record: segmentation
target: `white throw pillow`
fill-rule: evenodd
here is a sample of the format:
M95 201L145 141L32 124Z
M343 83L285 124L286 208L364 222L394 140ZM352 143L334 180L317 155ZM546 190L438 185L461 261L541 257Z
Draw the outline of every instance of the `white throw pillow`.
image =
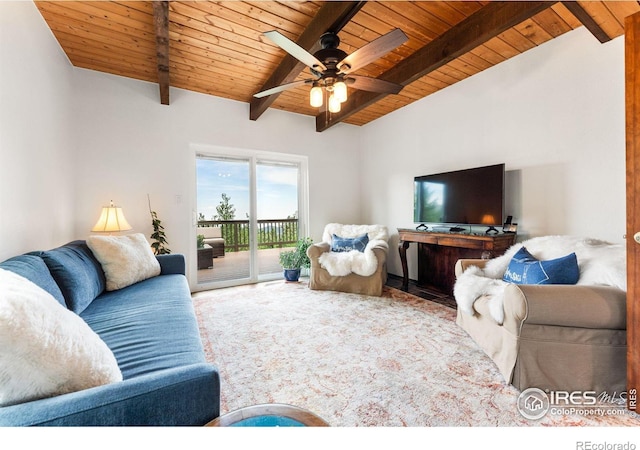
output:
M122 375L112 352L94 331L78 316L64 307L47 292L30 281L8 270L0 269L0 407L77 391L122 380Z
M88 246L102 266L106 279L106 290L111 291L120 289L160 274L161 270L160 265L144 235L140 233L115 236L89 236L86 241Z

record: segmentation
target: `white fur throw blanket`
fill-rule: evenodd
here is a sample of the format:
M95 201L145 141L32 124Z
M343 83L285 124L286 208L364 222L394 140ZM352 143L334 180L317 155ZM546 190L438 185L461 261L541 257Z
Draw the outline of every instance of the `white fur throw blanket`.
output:
M488 296L490 314L497 323L502 324L504 320L503 297L503 292L508 283L504 282L502 278L514 254L523 246L534 256L540 260L546 260L558 258L576 252L580 274L578 285L606 285L613 286L626 291L626 252L624 244L612 244L601 240L569 236L544 236L530 239L512 246L502 256L489 260L483 270L473 265L467 269L457 278L454 288L454 295L459 309L465 314L474 315L473 303L482 296Z
M336 223L332 223L325 226L323 237L324 242L331 244L333 234L345 238L354 238L363 234L367 233L369 241L363 253L356 250L348 252L331 252L323 253L319 258L319 262L324 269L328 271L331 276L344 276L354 273L363 276L369 276L376 272L378 266L378 262L373 249L376 247L388 251L388 231L386 227L381 225L345 225Z

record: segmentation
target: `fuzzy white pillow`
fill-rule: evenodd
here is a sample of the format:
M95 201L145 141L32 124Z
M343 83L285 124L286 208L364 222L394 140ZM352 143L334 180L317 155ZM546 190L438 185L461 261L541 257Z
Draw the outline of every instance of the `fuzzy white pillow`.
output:
M107 291L117 290L160 274L161 270L160 265L144 235L140 233L115 236L89 236L86 241L88 246L100 263L105 274Z
M122 376L113 353L94 331L78 316L64 307L47 292L30 281L10 271L0 269L0 407L77 391L122 380Z

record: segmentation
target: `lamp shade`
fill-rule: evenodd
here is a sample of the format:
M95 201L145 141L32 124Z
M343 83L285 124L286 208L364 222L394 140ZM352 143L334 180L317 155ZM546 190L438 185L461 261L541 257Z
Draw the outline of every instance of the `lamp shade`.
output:
M331 113L335 113L340 112L341 108L341 104L337 97L333 94L331 94L328 101L328 108Z
M482 216L481 223L481 224L486 225L495 225L496 223L495 218L493 215L489 214L485 214Z
M347 99L347 86L345 82L343 81L338 81L333 86L334 90L333 95L335 95L338 101L342 103L344 103Z
M310 105L313 107L319 107L323 105L323 98L324 94L322 89L320 86L314 85L311 90L310 93Z
M109 206L102 208L101 215L91 231L94 232L115 232L131 230L132 228L126 219L120 207L116 207L111 200Z

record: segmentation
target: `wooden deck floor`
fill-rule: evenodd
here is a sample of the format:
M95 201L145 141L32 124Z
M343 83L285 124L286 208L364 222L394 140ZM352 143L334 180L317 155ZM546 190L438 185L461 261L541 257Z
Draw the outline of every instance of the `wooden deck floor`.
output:
M198 270L198 284L205 283L233 280L247 278L250 276L250 251L242 251L240 252L226 252L224 257L213 258L213 268ZM279 263L279 254L284 249L276 248L274 249L264 249L258 251L258 270L260 275L276 273L281 275L282 269Z

